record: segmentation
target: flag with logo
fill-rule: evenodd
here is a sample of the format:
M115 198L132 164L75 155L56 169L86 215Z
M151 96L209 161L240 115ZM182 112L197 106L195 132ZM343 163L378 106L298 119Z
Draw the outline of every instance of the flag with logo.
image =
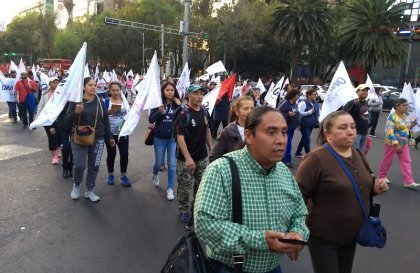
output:
M190 74L189 70L188 63L185 63L185 64L178 82L176 87L179 95L181 99L184 97L186 89L189 87L190 83Z

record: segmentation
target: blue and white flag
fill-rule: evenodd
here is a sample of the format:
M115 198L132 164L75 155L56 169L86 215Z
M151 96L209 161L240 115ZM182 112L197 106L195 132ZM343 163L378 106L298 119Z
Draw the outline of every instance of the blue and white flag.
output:
M13 102L15 102L14 89L15 84L18 79L10 78L0 77L0 82L1 90L0 97L0 101Z
M180 77L176 87L179 95L181 99L184 97L186 90L190 85L190 71L189 69L188 64L187 62L184 66L183 70Z
M329 114L335 111L347 103L347 102L358 98L348 74L343 61L341 61L332 80L326 95L321 111L319 119L320 122Z
M67 101L78 102L82 102L83 92L84 68L85 68L87 44L85 42L76 57L68 72L64 76L57 88L35 121L30 124L30 129L41 126L49 126L55 121L66 105Z

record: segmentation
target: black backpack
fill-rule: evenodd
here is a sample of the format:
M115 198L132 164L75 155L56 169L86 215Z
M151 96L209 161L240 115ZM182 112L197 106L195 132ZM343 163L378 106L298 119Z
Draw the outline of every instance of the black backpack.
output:
M186 136L190 135L189 134L188 131L188 127L190 124L191 120L191 116L189 112L189 107L186 105L181 105L177 110L174 116L173 131L174 137L176 141L177 134L177 130L178 126L181 126L185 128ZM207 123L208 123L208 114L207 109L203 106L201 106L200 109L205 118ZM186 116L186 122L182 122L180 114L183 111Z

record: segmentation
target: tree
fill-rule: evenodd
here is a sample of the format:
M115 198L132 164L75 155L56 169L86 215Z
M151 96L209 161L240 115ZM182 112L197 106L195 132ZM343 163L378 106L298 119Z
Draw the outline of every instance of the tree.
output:
M73 9L75 5L73 0L62 0L63 4L65 7L69 15L69 19L67 23L67 25L70 25L73 21Z
M79 50L82 45L82 41L79 36L75 33L70 31L64 30L56 35L56 38L54 43L55 53L56 56L61 58L74 59Z
M281 45L288 45L291 49L291 66L294 70L300 62L302 53L304 48L312 48L321 46L329 40L330 28L329 22L330 14L325 0L281 0L279 5L276 9L273 16L273 32L275 41Z
M406 4L402 3L394 5L394 0L372 0L368 1L362 0L353 0L348 3L346 7L346 15L340 23L339 36L339 54L346 62L364 64L366 70L369 74L379 60L385 65L394 65L400 63L406 55L406 53L400 41L393 32L393 27L400 27L406 25L401 19L403 12L406 8Z

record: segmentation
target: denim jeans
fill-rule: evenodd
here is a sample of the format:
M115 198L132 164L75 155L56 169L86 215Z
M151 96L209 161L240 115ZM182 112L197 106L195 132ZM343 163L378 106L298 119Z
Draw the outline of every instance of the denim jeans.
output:
M357 134L356 139L354 143L353 147L357 148L364 153L365 151L366 145L367 135L363 135Z
M287 141L286 150L282 161L285 163L290 163L291 161L291 154L292 146L291 148L292 143L293 135L294 137L294 132L296 128L288 128L287 131L287 137L288 137Z
M154 136L154 140L155 162L153 168L153 175L157 175L160 169L164 162L165 150L167 155L168 175L168 184L167 188L174 189L175 180L176 174L176 152L177 144L174 138L169 139L165 139Z
M297 148L295 155L301 155L303 147L305 151L305 154L308 154L310 151L310 146L311 140L310 138L313 127L311 126L301 126L300 129L302 136Z
M370 135L375 135L375 133L378 122L380 116L380 112L376 112L370 111L369 114L369 121Z
M211 266L213 270L214 273L232 273L234 272L233 268L231 268L218 261L211 259L210 260ZM273 269L265 273L282 273L281 267L279 266Z
M15 102L7 102L9 110L9 115L13 120L17 120L17 103Z
M60 141L63 146L62 147L62 164L63 170L67 170L72 171L73 167L73 156L71 146L70 138L71 134L71 130L68 130L63 128L59 128L58 131L59 131Z
M24 103L18 103L19 113L20 117L22 120L24 126L28 126L31 122L32 123L34 119L34 111L29 110L29 108L26 103L27 102L22 102ZM28 112L29 114L29 124L28 123Z

